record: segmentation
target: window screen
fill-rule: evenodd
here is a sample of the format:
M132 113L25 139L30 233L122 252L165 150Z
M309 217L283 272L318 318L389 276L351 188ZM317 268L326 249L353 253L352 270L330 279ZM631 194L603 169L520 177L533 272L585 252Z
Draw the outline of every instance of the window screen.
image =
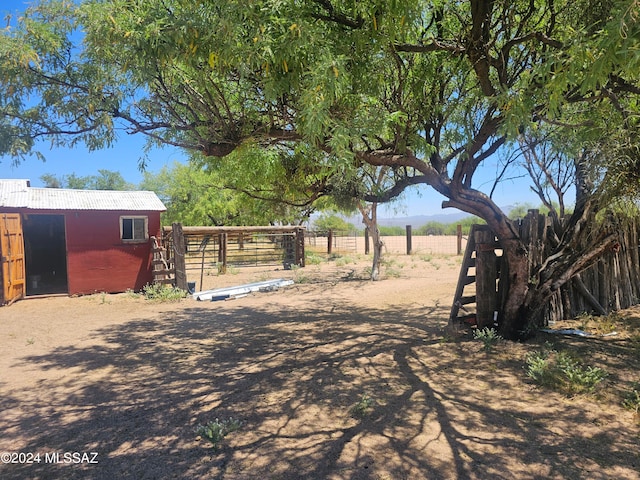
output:
M121 217L121 237L123 241L147 241L147 217Z

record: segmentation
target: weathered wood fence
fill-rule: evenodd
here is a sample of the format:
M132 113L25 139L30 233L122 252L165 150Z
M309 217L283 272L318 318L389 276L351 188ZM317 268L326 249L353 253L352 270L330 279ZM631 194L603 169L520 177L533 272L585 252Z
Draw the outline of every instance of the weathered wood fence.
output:
M604 315L616 310L627 308L640 302L640 248L637 221L628 221L619 233L621 243L601 256L596 263L575 276L555 293L544 308L542 314L544 323L571 318L583 313L593 313ZM468 246L474 251L466 251L451 313L451 321L467 321L480 327L491 325L495 318L495 313L501 297L507 289L506 269L502 268L501 251L494 234L484 226L473 229ZM551 219L535 210L530 210L527 216L517 223L518 233L528 247L529 257L529 270L532 274L552 252L552 243L548 235L551 230ZM471 294L465 292L466 287L475 288ZM475 313L470 313L471 304L475 304ZM457 315L460 310L464 312L463 316Z
M570 318L583 313L596 313L602 315L637 304L640 300L640 270L638 224L636 220L625 222L619 232L620 243L616 247L605 252L597 262L574 277L555 293L544 310L544 318L546 322ZM529 247L530 269L532 273L552 252L552 246L547 234L550 230L551 219L532 209L520 223L520 233Z

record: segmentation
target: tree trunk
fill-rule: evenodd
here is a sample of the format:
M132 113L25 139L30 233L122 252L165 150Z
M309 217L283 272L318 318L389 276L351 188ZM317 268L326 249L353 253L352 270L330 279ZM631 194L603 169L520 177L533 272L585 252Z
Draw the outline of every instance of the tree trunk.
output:
M384 242L381 240L381 236L377 225L373 228L369 227L372 239L373 245L373 259L371 271L371 280L376 281L379 279L381 262L382 258L382 250L384 246Z
M542 256L535 258L523 241L518 226L505 215L495 203L480 192L458 186L447 192L450 199L442 204L446 207L455 207L483 218L496 235L503 250L502 268L506 269L507 286L501 301L498 317L500 334L505 338L516 340L530 337L542 324L542 312L552 296L574 276L597 261L606 251L618 243L618 229L612 218L596 229L595 212L599 209L594 196L579 196L573 213L569 219L555 226L561 229L553 236L559 240L551 251L543 252Z
M530 289L529 280L529 262L528 253L520 239L502 239L497 235L503 249L502 268L507 268L507 291L503 298L503 304L499 310L498 320L500 333L505 339L517 339L527 336L528 312L526 301Z
M377 203L374 202L366 206L362 204L357 205L362 215L363 222L368 229L373 243L373 261L371 271L371 281L378 281L380 274L380 269L382 258L382 251L384 246L377 223Z
M498 310L499 333L505 338L514 340L521 338L526 333L528 320L528 312L525 304L530 290L529 258L527 249L520 236L517 227L499 207L490 199L480 192L469 190L464 191L464 195L459 195L461 190L453 191L449 192L451 199L453 193L457 194L455 200L452 199L443 203L444 207L455 207L485 219L488 225L496 236L503 250L502 268L508 270L506 275L507 281L507 290L499 301Z

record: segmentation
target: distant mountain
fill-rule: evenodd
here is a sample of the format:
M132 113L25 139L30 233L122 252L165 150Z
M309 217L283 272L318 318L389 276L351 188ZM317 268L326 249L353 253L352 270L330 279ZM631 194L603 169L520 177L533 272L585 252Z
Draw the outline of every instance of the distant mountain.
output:
M379 225L384 226L403 226L410 225L413 227L419 227L430 222L436 222L444 224L449 224L458 222L464 218L471 216L463 212L459 213L428 215L410 216L398 218L379 218L378 221Z
M414 229L430 222L435 222L445 224L450 224L459 222L464 219L473 216L467 213L458 211L455 213L448 213L428 215L423 215L385 218L378 218L378 225L383 226L390 227L411 225ZM363 226L361 216L359 215L341 216L348 222L359 228ZM508 214L516 206L512 205L501 207L502 211ZM314 218L317 214L312 214L311 219L312 223Z
M424 225L429 222L436 222L446 224L455 223L470 216L469 214L462 212L447 214L423 215L386 218L378 218L378 224L381 226L393 227L394 226L403 226L410 225L415 228ZM362 219L360 215L353 215L345 218L346 221L358 227L362 226Z

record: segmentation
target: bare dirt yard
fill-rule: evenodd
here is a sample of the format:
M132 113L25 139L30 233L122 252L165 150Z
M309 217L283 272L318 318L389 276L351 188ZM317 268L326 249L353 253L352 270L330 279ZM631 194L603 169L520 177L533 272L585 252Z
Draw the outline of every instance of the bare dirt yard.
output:
M271 278L293 278L296 284L276 292L260 293L231 301L158 303L128 294L30 299L0 309L0 447L2 479L227 479L640 479L640 425L633 411L621 405L626 393L640 377L640 309L626 311L614 321L617 335L582 337L543 334L524 344L501 342L489 353L471 335L451 336L445 328L459 269L458 256L389 256L381 282L366 281L367 258L340 258L292 271L263 268L235 269L223 276L207 275L205 287L234 285ZM605 369L609 374L595 393L569 396L535 385L527 375L526 355L544 348L569 351L586 364ZM196 432L198 425L234 418L242 423L237 431L228 434L216 449Z

